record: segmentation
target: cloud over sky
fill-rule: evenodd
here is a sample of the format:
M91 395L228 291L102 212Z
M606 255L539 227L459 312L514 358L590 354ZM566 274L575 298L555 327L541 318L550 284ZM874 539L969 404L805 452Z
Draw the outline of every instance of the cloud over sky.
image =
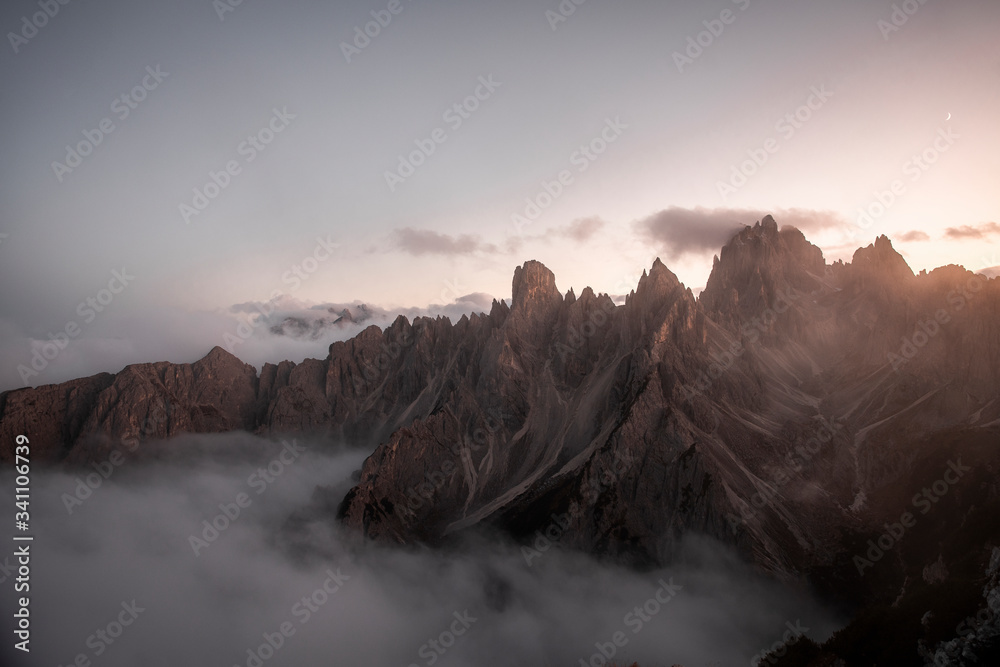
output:
M902 242L922 242L930 240L930 236L925 232L918 230L913 230L897 235L896 239Z
M434 255L470 255L483 252L488 253L497 252L497 248L494 244L483 243L477 235L465 234L454 236L425 229L417 229L406 227L394 231L392 237L394 247L413 256Z
M707 209L703 208L687 209L676 207L670 207L635 223L636 231L649 241L655 243L671 258L677 258L686 254L700 254L710 252L715 252L748 223L749 218L755 215L745 211L735 211L731 209Z
M576 219L564 227L553 230L555 235L564 237L580 243L588 241L598 232L606 226L606 222L596 216L591 217Z
M987 222L979 225L965 225L947 228L945 232L945 236L952 239L984 239L990 236L1000 234L1000 224L993 222Z
M772 214L779 226L794 226L805 232L822 230L844 224L843 218L834 212L802 209L778 209L770 211L728 208L691 208L671 207L636 222L634 226L636 233L663 250L669 257L675 259L687 254L703 254L716 253L739 230L758 221L768 214Z

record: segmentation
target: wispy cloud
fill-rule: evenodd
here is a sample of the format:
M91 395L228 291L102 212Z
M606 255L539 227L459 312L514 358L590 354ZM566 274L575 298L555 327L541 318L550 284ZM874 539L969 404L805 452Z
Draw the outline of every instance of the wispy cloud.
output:
M1000 234L1000 224L993 222L987 222L976 226L968 225L947 228L945 232L945 237L952 239L982 239L995 234Z
M553 230L557 234L581 243L589 240L606 225L605 221L595 216L575 220L567 225Z
M777 209L771 212L776 221L782 226L793 226L804 232L818 232L826 229L840 227L848 223L846 219L839 214L832 211L797 208Z
M635 223L635 231L647 241L654 243L661 248L673 259L686 254L698 254L716 251L744 226L752 222L751 218L757 214L744 210L670 207Z
M484 241L480 236L472 234L449 235L431 230L408 227L397 229L391 233L386 250L400 250L413 256L439 255L444 256L468 256L480 254L508 254L517 253L526 242L549 242L555 240L568 240L578 243L584 243L591 240L608 223L596 216L576 219L565 225L548 228L540 234L509 239L501 246Z
M391 238L392 246L414 256L435 255L445 255L449 256L470 255L481 253L496 253L499 249L493 244L483 242L478 235L464 234L453 236L429 230L406 227L394 231Z
M527 241L541 241L546 242L554 240L561 240L568 239L580 243L590 240L608 224L597 216L590 216L576 219L566 225L551 227L538 234L522 237Z
M911 230L913 231L906 232L897 236L896 239L901 242L922 242L930 240L930 236L925 232L917 230Z

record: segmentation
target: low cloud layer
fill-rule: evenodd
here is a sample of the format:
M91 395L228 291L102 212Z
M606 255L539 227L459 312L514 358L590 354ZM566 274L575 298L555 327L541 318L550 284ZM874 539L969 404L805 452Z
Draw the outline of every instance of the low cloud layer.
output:
M779 226L792 226L806 232L815 232L845 224L843 218L834 212L803 209L778 209L771 211L725 208L690 208L671 207L634 223L636 234L660 248L672 260L688 254L695 255L716 253L743 227L754 224L766 215L771 214Z
M838 622L803 594L757 576L717 544L692 538L685 544L679 566L639 574L554 549L527 563L517 545L478 540L453 553L386 549L360 543L356 536L342 534L331 516L321 515L300 530L311 548L290 544L281 529L289 514L307 505L317 484L333 485L342 494L365 454L320 443L297 442L306 450L280 459L281 446L242 433L217 436L189 436L166 443L152 461L129 459L69 514L65 501L87 472L34 472L32 511L37 543L32 566L32 654L28 662L5 642L0 655L8 665L70 664L80 653L101 666L258 665L252 654L268 656L263 665L444 665L467 666L576 665L595 654L619 632L627 642L614 650L618 664L746 664L756 653L780 640L789 624L802 623L811 638L824 639ZM110 643L99 638L123 614L132 622ZM4 595L2 632L11 637L11 596ZM246 495L238 516L226 522L217 517L231 513L240 493ZM196 556L191 536L209 539ZM206 531L204 520L222 526L214 537ZM260 469L272 470L269 484ZM9 477L0 486L9 495Z
M102 372L116 373L129 364L165 361L184 363L196 361L218 345L259 369L265 364L289 360L297 363L307 358L326 358L330 343L351 338L368 326L388 327L400 314L408 318L445 316L456 322L464 315L491 311L493 296L482 293L464 293L460 285L449 284L440 295L442 303L420 308L385 308L359 302L311 304L283 295L266 302L244 302L216 312L190 312L177 309L157 309L142 317L104 313L77 336L55 344L49 337L25 332L12 322L0 319L0 391L61 382Z

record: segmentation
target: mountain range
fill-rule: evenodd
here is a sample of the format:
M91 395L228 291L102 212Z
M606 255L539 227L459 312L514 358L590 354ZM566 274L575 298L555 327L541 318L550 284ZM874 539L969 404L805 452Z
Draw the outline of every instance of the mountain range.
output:
M768 217L738 232L716 256L706 287L697 297L657 259L622 304L589 288L561 293L551 270L531 260L514 270L511 302L494 300L489 313L449 318L398 318L388 327L371 326L350 340L334 342L326 359L267 364L259 371L218 347L194 364L150 363L57 384L0 394L0 459L12 461L15 435L29 434L34 458L53 465L84 466L104 460L122 446L192 433L235 431L346 442L373 449L350 489L317 488L311 512L381 543L447 545L474 531L497 531L518 542L527 561L556 545L642 568L670 563L688 533L714 537L775 578L804 583L853 620L821 646L803 639L774 664L936 664L962 664L959 655L996 658L1000 601L1000 476L1000 281L951 265L915 275L885 235L855 252L851 262L828 263L803 234ZM983 608L991 610L988 622L960 625Z

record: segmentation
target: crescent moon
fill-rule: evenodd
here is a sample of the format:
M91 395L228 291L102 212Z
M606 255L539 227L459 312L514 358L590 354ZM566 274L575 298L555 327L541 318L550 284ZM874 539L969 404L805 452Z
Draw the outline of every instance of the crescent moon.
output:
M949 111L947 118L946 117L946 121L951 119L952 115Z

